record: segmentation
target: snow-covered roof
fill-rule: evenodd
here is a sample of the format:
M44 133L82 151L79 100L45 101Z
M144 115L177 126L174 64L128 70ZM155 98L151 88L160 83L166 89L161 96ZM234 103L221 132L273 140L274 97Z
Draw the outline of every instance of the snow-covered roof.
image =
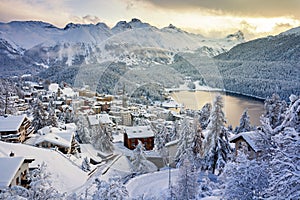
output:
M17 131L20 127L26 116L27 115L16 115L18 116L11 115L11 116L4 117L6 116L0 116L0 132L13 131Z
M102 158L98 156L98 152L100 152L94 148L91 144L80 144L81 155L84 156L88 157L92 159L97 162L102 162Z
M143 138L154 137L154 133L150 127L151 126L135 126L131 127L127 127L125 128L125 132L126 132L129 139L132 138Z
M66 139L71 136L71 134L65 133L56 134L52 133L48 133L50 134L43 135L41 136L36 140L35 145L39 144L43 142L47 142L60 146L69 148L71 144L71 141Z
M64 130L59 128L46 126L47 127L41 128L43 129L38 130L38 133L42 135L35 141L35 145L39 144L43 142L49 142L53 144L65 147L70 147L72 140L73 137L75 133L74 132L75 130L70 127L69 128L71 129Z
M90 115L88 116L88 120L91 126L96 125L100 123L101 124L111 124L113 123L111 119L110 119L108 114L97 114L95 115Z
M14 152L17 157L21 156L27 158L27 157L35 159L32 163L28 164L30 168L36 167L44 161L47 165L47 170L51 175L49 178L51 181L54 188L61 192L72 192L81 186L86 182L87 178L87 174L77 166L73 164L70 160L65 157L60 153L49 149L39 148L24 144L16 143L8 143L0 141L0 152L6 155L9 155L11 151ZM0 170L0 174L4 171ZM1 163L0 167L4 166Z
M259 151L263 148L259 145L258 141L259 143L261 135L259 132L253 131L249 131L251 132L243 132L236 135L231 138L230 137L230 142L234 142L233 143L240 138L243 138L250 146L255 152Z
M0 187L8 187L16 174L18 170L24 161L24 157L4 157L0 158Z

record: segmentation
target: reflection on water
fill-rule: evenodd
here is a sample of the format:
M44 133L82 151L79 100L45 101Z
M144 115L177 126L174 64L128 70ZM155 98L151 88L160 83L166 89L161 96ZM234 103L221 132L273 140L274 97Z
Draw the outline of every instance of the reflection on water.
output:
M224 102L224 111L227 122L227 126L231 124L234 128L239 125L239 121L242 114L245 109L248 108L248 111L252 125L260 125L260 117L263 113L264 110L263 101L257 100L243 96L239 95L226 95L222 94ZM198 110L202 108L204 104L209 102L213 103L212 102L215 96L219 92L197 91L193 92L189 91L180 91L178 92L173 92L171 95L177 102L183 104L187 110L188 109Z

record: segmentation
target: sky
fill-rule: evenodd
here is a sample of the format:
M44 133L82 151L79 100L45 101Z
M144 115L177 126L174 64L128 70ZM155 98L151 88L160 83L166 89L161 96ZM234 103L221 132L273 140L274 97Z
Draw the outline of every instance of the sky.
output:
M240 30L244 32L246 38L250 39L270 35L275 35L294 27L300 26L300 0L83 0L0 0L0 21L3 22L33 20L48 22L58 27L62 28L68 23L92 23L103 22L112 27L119 21L123 20L129 21L133 18L137 18L154 26L161 28L172 24L181 29L191 32L201 34L208 37L222 37Z

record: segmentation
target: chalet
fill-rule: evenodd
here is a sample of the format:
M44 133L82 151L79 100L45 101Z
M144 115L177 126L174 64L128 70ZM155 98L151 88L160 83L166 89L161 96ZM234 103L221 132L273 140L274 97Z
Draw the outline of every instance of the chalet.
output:
M53 127L49 127L47 126L37 131L41 136L38 137L34 143L35 146L45 148L53 148L57 149L63 153L66 153L71 154L75 153L78 147L78 143L75 139L75 130L71 129L64 129Z
M23 142L27 139L30 134L34 132L34 130L32 126L31 125L31 121L25 116L27 115L20 115L16 116L0 116L0 140L7 142Z
M33 159L27 159L23 157L0 157L0 172L6 172L4 173L0 173L0 188L2 188L14 186L22 186L26 188L28 188L30 182L28 178L29 172L29 163L33 162L35 160Z
M246 132L240 133L231 138L230 141L231 143L235 143L235 155L238 155L238 152L241 151L245 153L247 155L252 159L257 157L261 152L263 148L263 147L261 144L262 133L257 131L249 131L251 132Z
M143 143L146 150L152 150L154 147L154 133L150 127L151 126L134 126L132 127L127 127L125 128L124 139L124 146L130 149L135 149L135 148L137 145L139 140Z

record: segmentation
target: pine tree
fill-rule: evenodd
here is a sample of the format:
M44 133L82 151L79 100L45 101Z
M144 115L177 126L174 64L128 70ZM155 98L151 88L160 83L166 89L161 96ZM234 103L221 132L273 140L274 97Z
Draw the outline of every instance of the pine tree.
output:
M104 181L105 180L96 179L95 182L97 189L93 195L93 200L124 200L128 198L128 192L126 188L122 182L121 181L120 177L113 177L108 180L108 182Z
M271 199L299 199L300 197L300 160L300 132L298 132L292 127L286 127L282 132L272 137L272 141L274 145L272 149L272 159L270 162L270 169L269 173L270 179L270 186L266 192L266 196Z
M98 125L92 126L91 129L91 141L93 146L97 149L103 152L112 152L114 149L111 136L110 136L108 132L107 132L105 127L101 127L99 123Z
M276 133L283 130L286 127L294 127L296 131L300 132L300 97L296 97L295 95L291 95L290 99L291 101L290 105L286 113L283 121L281 125L275 128L275 130L274 130Z
M165 126L163 124L161 127L157 129L155 136L154 142L155 146L155 147L159 152L163 147L164 149L165 143L166 145L167 130Z
M82 115L80 115L76 121L77 129L77 134L80 140L83 144L86 144L91 143L91 138L90 131L88 129L88 122L86 116Z
M33 107L33 119L32 123L34 128L36 131L46 126L47 126L48 114L44 109L42 102L38 99L37 99L34 104Z
M81 169L86 172L90 171L91 169L90 162L88 158L86 156L82 162Z
M194 135L193 144L192 148L195 155L199 155L199 157L202 153L203 155L203 142L204 136L202 132L202 130L200 124L196 118L194 120L194 129L195 133Z
M281 124L283 120L285 111L286 111L287 106L285 101L280 99L279 95L277 94L273 94L272 97L265 100L264 109L265 107L265 112L264 117L268 118L270 122L271 127L274 128Z
M236 127L235 131L235 135L236 134L243 132L247 132L252 130L250 119L249 115L248 114L248 109L246 109L243 113L240 119L240 123L238 127Z
M28 199L36 200L47 199L63 199L65 195L60 194L54 187L53 189L50 179L51 174L47 171L47 165L43 162L38 168L32 171L31 176L31 180L29 192L29 197Z
M154 171L155 167L156 168L154 164L147 160L146 156L145 155L145 149L141 141L138 141L138 145L136 147L133 151L133 155L131 157L132 168L132 172L133 172L137 174L142 174Z
M55 109L53 105L49 103L48 112L48 116L46 122L47 126L58 127L58 122L57 117L55 111Z
M192 152L192 147L193 143L194 135L195 134L191 127L190 122L187 118L184 118L181 125L180 130L180 136L179 138L177 151L175 156L175 160L178 166L180 166L181 165L184 158L189 157L190 159Z
M196 170L193 165L192 166L188 159L184 159L182 166L179 167L179 172L176 187L176 191L177 191L176 195L177 199L186 199L184 200L195 199L198 195L198 188L197 175Z
M216 169L221 170L224 166L228 159L228 155L232 152L228 140L228 132L225 127L225 119L224 114L222 110L223 106L223 101L221 96L217 95L214 101L213 108L209 120L210 121L207 128L208 131L205 138L204 143L204 160L205 164L204 168L210 170L214 174Z
M206 129L208 124L209 124L209 119L212 107L211 103L206 103L202 108L199 113L199 121L202 128L202 129Z
M264 192L268 185L268 181L267 166L264 162L260 162L256 160L249 160L246 155L239 151L236 161L228 163L227 164L222 175L223 180L224 178L225 187L223 195L223 199L243 199L247 200L258 199L262 199Z
M191 149L192 149L192 153L191 162L198 170L202 165L202 161L201 157L203 156L203 145L204 135L203 135L201 127L199 122L196 117L194 120L193 126L194 130L194 136Z

